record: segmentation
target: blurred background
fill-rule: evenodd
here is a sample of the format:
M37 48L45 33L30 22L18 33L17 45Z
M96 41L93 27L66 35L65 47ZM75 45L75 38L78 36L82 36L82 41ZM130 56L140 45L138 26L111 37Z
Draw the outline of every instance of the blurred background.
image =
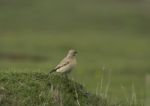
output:
M147 83L148 82L146 77L150 72L150 4L150 0L98 0L54 0L4 0L0 0L0 72L41 72L48 73L66 54L69 49L76 49L78 52L78 65L71 75L75 80L81 83L90 91L94 93L98 91L101 80L103 78L104 89L105 91L109 83L109 95L113 97L112 100L120 100L125 99L124 92L129 98L133 92L133 85L138 99L143 102L146 98L149 90L146 91Z

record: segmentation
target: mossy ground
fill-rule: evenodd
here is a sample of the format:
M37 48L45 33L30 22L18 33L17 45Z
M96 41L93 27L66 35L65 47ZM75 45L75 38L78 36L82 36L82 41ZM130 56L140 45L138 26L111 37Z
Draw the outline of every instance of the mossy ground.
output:
M50 75L42 73L0 73L0 106L108 106L107 100L90 93L86 91L82 85L72 80L68 79L68 77L58 74L54 74Z

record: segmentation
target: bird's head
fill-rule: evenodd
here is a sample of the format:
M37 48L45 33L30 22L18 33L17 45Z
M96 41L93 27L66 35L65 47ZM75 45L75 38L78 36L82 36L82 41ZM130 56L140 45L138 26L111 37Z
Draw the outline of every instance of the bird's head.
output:
M77 53L78 52L73 49L71 49L70 51L69 49L68 55L71 56L76 56Z

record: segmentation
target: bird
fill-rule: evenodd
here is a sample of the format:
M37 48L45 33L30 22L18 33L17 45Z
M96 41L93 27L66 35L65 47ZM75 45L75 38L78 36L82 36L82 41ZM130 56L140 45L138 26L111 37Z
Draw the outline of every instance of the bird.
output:
M73 70L77 63L76 61L76 57L77 51L73 49L70 49L67 54L65 58L62 60L60 62L55 68L50 71L50 74L54 72L56 72L60 73L65 74L69 73Z

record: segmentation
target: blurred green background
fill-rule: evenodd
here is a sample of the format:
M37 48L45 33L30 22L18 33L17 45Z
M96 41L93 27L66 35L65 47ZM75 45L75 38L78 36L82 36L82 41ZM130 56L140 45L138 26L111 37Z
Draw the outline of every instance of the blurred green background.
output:
M110 82L109 91L109 95L111 95L113 100L125 99L124 92L130 97L132 90L132 84L134 85L137 98L142 101L145 100L146 92L146 86L145 76L150 73L150 2L147 0L98 0L59 0L41 0L0 0L0 72L49 72L65 55L69 49L76 49L78 52L78 64L76 69L71 75L72 78L85 85L86 88L94 93L96 92L102 77L103 76L105 85ZM124 89L121 89L123 85Z

